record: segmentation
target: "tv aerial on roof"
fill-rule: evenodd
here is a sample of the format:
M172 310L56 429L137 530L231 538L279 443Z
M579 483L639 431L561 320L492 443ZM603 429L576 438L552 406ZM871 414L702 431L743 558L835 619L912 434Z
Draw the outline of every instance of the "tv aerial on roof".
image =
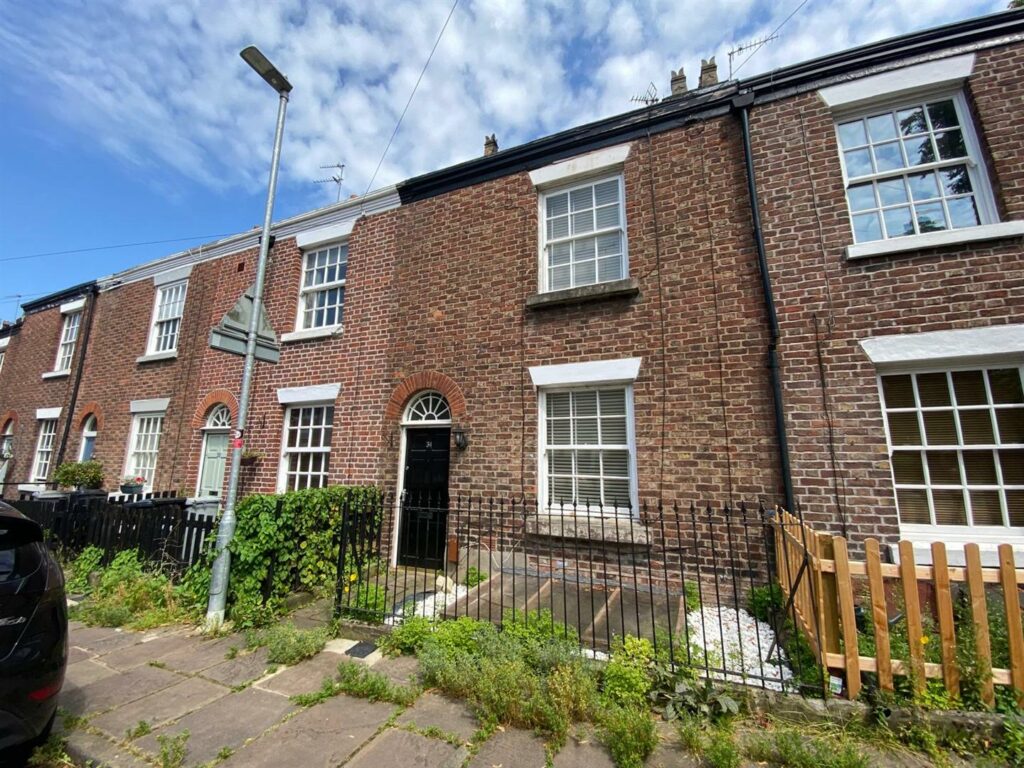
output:
M337 186L337 196L336 201L340 203L341 189L343 178L345 164L341 163L336 163L331 165L321 165L319 169L334 169L338 172L328 177L314 180L314 183L319 184L334 182Z
M653 81L651 81L645 93L633 96L630 100L633 103L643 104L646 106L650 106L658 102L658 95L657 88Z

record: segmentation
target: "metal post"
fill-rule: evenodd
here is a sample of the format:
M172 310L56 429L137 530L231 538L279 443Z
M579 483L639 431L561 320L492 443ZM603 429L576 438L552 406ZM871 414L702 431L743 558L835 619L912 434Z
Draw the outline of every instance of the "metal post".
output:
M253 306L248 331L235 438L232 443L231 464L225 507L219 523L216 544L217 555L212 571L206 622L207 629L217 629L224 620L230 565L230 552L227 548L232 539L236 525L235 510L244 438L251 387L255 365L255 356L258 326L262 309L262 296L270 243L270 234L283 132L288 95L288 91L280 91L278 112L272 160L253 298Z

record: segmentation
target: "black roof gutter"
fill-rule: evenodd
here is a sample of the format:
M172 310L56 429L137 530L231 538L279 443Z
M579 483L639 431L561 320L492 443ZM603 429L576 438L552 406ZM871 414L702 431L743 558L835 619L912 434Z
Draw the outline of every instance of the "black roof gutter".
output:
M77 285L22 304L22 309L25 314L29 314L47 309L92 293L97 287L96 281L89 281Z
M407 204L515 173L526 171L569 157L646 135L649 126L651 133L660 133L697 121L725 115L731 111L731 99L739 92L754 92L755 103L781 97L811 86L821 87L823 80L841 81L846 75L895 62L957 48L969 49L987 41L994 42L1024 35L1024 10L1014 10L983 16L850 49L748 78L666 99L658 104L577 127L484 157L480 157L410 179L397 185L402 205Z

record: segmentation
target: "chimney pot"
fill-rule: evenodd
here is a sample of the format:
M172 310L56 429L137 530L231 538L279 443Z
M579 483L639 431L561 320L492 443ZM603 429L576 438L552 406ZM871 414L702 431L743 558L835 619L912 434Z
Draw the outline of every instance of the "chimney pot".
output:
M718 83L718 76L717 65L715 62L715 57L711 56L708 60L702 60L699 82L699 88L705 88L714 85Z
M485 135L484 148L484 156L490 156L496 154L499 149L498 143L496 139L496 134L489 135Z
M686 93L687 89L687 83L683 66L677 71L672 71L670 84L671 86L671 95L678 95Z

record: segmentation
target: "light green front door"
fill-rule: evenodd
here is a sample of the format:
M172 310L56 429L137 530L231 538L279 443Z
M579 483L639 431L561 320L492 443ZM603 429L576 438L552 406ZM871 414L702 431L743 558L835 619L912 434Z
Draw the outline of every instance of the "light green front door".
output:
M200 473L200 479L199 496L220 496L223 488L228 450L228 432L207 432L204 436L204 444L203 461Z

